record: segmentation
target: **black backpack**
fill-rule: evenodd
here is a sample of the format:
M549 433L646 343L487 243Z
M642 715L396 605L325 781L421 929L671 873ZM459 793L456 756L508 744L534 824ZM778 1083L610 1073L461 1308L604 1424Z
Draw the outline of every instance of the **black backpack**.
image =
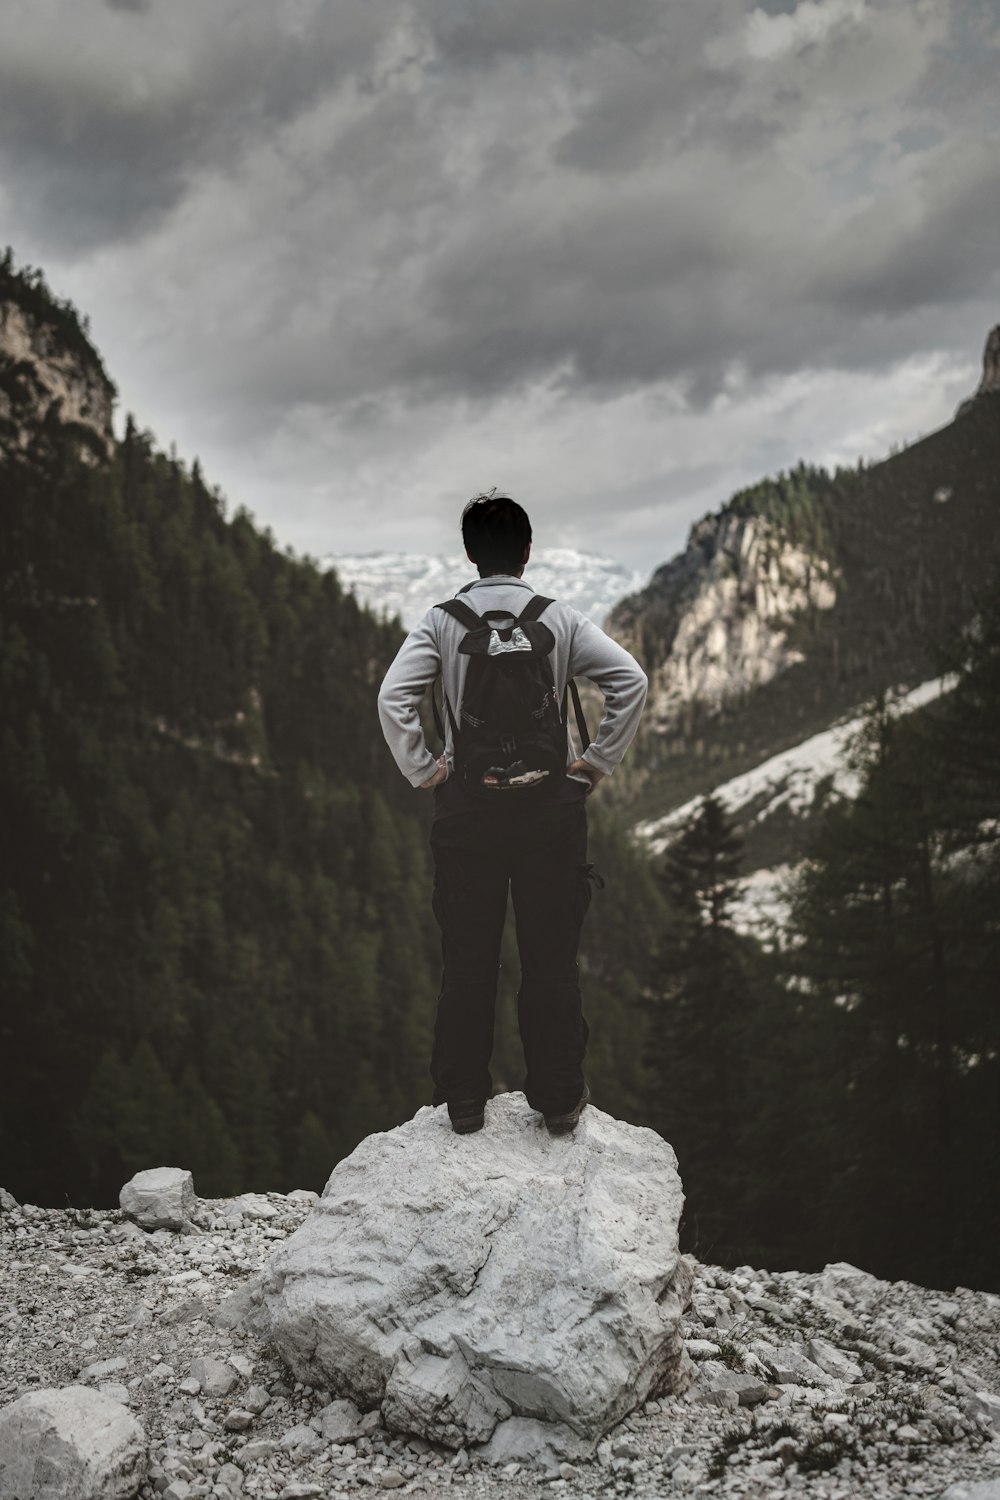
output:
M567 759L567 691L571 691L583 749L589 747L590 739L575 682L570 679L559 703L550 658L555 641L552 631L538 617L553 600L532 594L521 614L504 627L489 624L491 618L512 619L510 610L492 610L480 616L463 600L451 599L436 605L468 628L457 649L470 657L458 722L445 695L442 693L452 729L455 771L469 791L488 799L503 791L521 796L537 794L565 779ZM443 742L446 733L432 690L435 724Z

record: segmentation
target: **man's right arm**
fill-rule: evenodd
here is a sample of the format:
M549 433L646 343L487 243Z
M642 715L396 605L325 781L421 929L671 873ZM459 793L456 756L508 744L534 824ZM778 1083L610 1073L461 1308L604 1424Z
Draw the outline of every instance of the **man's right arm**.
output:
M630 653L585 616L578 614L571 644L568 675L585 677L594 683L604 695L604 711L596 737L582 756L583 762L608 776L621 761L637 730L648 691L648 679L644 670Z
M442 661L429 611L402 644L381 685L378 697L378 711L383 734L401 772L414 787L425 786L430 779L439 778L440 764L427 745L418 712L418 704L427 687L437 677Z

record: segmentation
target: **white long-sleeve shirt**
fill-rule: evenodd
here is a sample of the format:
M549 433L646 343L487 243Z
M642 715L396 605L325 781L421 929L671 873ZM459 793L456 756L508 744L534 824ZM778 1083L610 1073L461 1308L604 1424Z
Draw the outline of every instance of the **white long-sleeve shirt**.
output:
M567 679L583 676L595 684L604 696L604 711L595 739L581 757L567 725L567 765L579 757L605 774L613 773L635 735L647 694L648 677L633 656L578 610L562 601L553 601L540 616L556 638L550 661L560 702ZM439 674L450 706L458 721L469 657L457 650L468 629L446 612L432 607L404 640L379 690L378 709L383 733L402 774L417 788L430 779L437 769L437 760L427 744L416 706ZM535 591L525 580L512 575L496 575L478 580L458 595L480 616L489 610L507 610L517 617ZM445 753L450 777L453 773L454 746L447 714Z

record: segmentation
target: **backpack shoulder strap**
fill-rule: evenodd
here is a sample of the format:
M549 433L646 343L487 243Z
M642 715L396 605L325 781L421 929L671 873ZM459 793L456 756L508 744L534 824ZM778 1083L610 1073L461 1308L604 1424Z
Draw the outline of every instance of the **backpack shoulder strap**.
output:
M567 723L567 693L571 691L577 726L582 743L581 753L590 746L591 740L578 690L574 679L569 679L564 690L562 704L562 714L563 722Z
M442 718L441 710L438 705L436 689L436 679L430 685L431 704L436 731L443 744L445 741L445 730Z
M433 607L441 609L471 630L479 630L483 624L482 618L465 601L457 599L450 599L439 603Z
M470 630L483 629L484 621L465 601L455 598L437 603L434 607L442 610ZM442 743L446 741L441 713L438 707L433 683L431 689L431 698L436 728ZM453 743L457 744L459 731L451 705L444 691L442 680L442 699L453 734Z
M528 601L521 613L517 618L517 622L521 624L538 620L541 614L555 600L540 595L534 594Z
M437 703L436 680L430 684L431 703L435 727L437 733L443 745L446 744L446 733L441 709ZM458 728L450 703L444 690L442 681L442 702L452 729L453 743L457 744L458 738Z

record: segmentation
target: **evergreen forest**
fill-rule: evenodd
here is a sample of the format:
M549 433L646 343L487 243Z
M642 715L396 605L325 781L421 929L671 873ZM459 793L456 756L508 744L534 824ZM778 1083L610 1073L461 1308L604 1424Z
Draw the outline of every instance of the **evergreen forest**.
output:
M678 1150L687 1195L686 1242L702 1259L808 1269L838 1259L931 1287L1000 1287L1000 951L1000 568L995 568L968 629L941 647L939 668L955 686L916 714L899 717L884 694L872 700L847 755L860 780L857 797L831 797L811 826L805 857L787 882L788 914L774 943L764 946L736 930L732 916L743 849L719 798L709 794L668 850L657 873L670 907L659 945L658 981L650 996L648 1117Z

